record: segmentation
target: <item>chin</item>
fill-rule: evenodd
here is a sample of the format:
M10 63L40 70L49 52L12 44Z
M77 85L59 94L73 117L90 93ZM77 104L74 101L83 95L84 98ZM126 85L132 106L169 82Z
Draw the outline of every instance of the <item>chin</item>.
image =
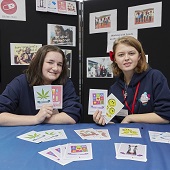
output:
M53 77L49 78L51 81L54 81L58 79L58 77Z

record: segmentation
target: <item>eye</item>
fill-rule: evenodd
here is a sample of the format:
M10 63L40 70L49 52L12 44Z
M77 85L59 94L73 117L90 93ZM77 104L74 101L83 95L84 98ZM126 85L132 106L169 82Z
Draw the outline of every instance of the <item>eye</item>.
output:
M123 57L124 55L125 54L121 53L117 55L120 57Z
M132 56L136 53L134 52L129 52L129 55Z
M60 63L56 64L61 67L64 66Z
M51 61L49 61L46 63L53 64L53 62Z

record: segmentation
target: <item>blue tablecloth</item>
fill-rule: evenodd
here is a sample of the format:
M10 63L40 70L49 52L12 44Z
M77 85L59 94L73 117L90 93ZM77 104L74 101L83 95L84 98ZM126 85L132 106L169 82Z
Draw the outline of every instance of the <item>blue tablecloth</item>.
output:
M69 125L55 125L45 124L33 126L4 127L0 127L0 170L80 170L145 170L169 170L170 168L169 162L170 152L170 145L166 143L161 143L151 142L149 137L148 130L155 131L166 132L170 132L170 124L139 124L135 123L127 124L109 124L103 127L92 123L79 123L81 124ZM93 158L92 160L72 162L64 166L61 165L39 154L38 152L57 145L69 143L88 143L92 143ZM138 161L115 159L116 154L115 151L114 143L137 143L147 145L147 162L142 162ZM68 139L56 140L37 144L16 138L19 135L23 134L32 130L38 131L47 130L51 129L63 129L67 135ZM80 129L86 129L84 128L104 129L108 129L112 140L84 140L79 137L73 130ZM139 128L141 133L142 138L119 137L119 127Z

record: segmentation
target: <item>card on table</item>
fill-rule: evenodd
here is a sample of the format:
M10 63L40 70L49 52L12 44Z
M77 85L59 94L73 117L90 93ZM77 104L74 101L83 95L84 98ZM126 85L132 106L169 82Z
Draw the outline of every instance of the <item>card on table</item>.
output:
M74 130L82 139L91 140L107 140L111 139L108 129L96 129L90 128L88 129L84 129Z
M89 129L85 129L73 130L83 139L93 139L93 140L98 138L102 138L102 135L94 129L92 128L87 128Z
M150 140L153 142L168 143L170 143L170 133L168 132L164 132L152 131L148 131L149 133Z
M28 141L36 143L45 142L53 140L62 139L67 139L67 137L63 129L59 130L51 129L53 130L38 131L40 132L35 131L31 131L26 133L19 136L17 136L17 138Z
M62 165L65 165L73 161L69 160L63 160L57 156L54 152L50 150L50 148L47 149L39 152L39 154L40 154L58 163Z
M65 165L72 162L72 161L76 161L89 160L93 159L92 150L92 144L90 143L66 143L68 144L59 145L52 147L49 148L39 152L38 153L58 163L62 165Z
M141 138L141 134L139 128L121 128L120 126L119 131L119 136L126 137L136 137Z
M39 143L43 140L41 139L45 137L46 136L42 133L40 133L35 131L31 131L29 132L28 132L24 134L17 136L17 138L31 142L35 143Z
M61 145L58 145L56 146L48 148L56 155L58 156L56 157L60 157L58 158L62 159L62 152Z
M108 129L96 129L96 131L100 133L102 137L101 136L100 140L110 140L111 139Z
M67 137L63 129L59 130L52 129L50 130L40 131L38 132L44 135L44 137L40 140L43 142L51 141L54 140L63 139L67 139Z
M146 145L139 144L125 143L118 143L120 144L115 143L116 154L116 158L119 159L127 159L132 160L145 162L147 161L146 154L146 147L147 149Z
M64 145L59 145L52 147L49 148L52 152L60 158L60 160L64 161L69 163L73 161L77 161L77 159L75 158L69 158L69 159L64 157L67 147L68 144L62 144Z
M93 159L92 152L92 144L90 143L68 143L66 149L64 156L65 159L71 159L69 158L73 159L71 158L78 160L88 160Z

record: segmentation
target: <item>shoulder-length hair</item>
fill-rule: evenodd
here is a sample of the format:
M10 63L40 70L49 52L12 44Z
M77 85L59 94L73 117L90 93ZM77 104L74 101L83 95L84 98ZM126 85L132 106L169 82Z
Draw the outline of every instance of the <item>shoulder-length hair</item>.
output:
M38 49L38 50L35 56L30 63L30 64L26 70L23 72L25 73L30 86L41 85L43 85L44 82L42 73L42 69L44 62L46 56L48 52L57 52L61 54L63 58L63 61L62 70L61 74L57 80L53 81L52 85L53 84L65 85L67 78L67 68L66 59L63 51L58 47L54 45L45 45Z
M141 73L147 70L148 66L147 61L146 63L146 58L145 53L141 44L137 39L131 36L123 36L125 37L121 37L116 40L115 41L113 47L113 55L115 55L116 49L119 44L123 44L134 47L139 53L141 57L140 58L136 67L135 70L136 73ZM114 59L112 64L111 67L112 65L113 74L116 76L121 76L119 75L123 72L122 71L118 66Z

